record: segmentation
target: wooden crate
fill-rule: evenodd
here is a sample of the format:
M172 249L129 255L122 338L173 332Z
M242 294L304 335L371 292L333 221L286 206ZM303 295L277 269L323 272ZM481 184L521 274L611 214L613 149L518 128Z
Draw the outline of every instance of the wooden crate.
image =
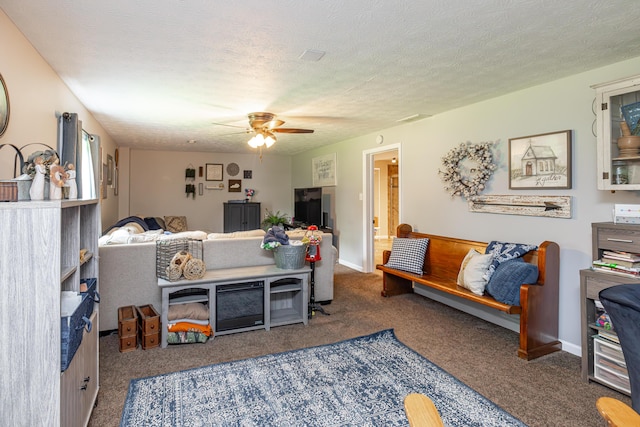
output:
M158 333L160 330L160 316L153 306L154 305L148 304L150 305L137 306L136 309L138 317L138 326L142 335L149 335Z

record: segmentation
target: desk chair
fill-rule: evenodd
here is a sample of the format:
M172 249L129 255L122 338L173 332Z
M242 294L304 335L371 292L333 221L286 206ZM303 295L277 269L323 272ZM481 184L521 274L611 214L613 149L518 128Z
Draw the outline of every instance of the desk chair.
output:
M614 329L619 339L627 368L630 382L632 408L622 402L612 398L601 397L596 404L600 413L610 426L622 427L631 426L640 426L640 296L640 284L627 284L613 286L603 290L599 294L599 298L610 318Z

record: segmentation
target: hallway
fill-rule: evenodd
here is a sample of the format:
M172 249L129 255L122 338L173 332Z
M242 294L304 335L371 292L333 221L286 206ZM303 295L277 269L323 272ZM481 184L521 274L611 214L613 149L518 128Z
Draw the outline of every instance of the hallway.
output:
M392 246L393 238L375 238L374 241L374 265L381 264L382 262L382 254L383 250L391 250Z

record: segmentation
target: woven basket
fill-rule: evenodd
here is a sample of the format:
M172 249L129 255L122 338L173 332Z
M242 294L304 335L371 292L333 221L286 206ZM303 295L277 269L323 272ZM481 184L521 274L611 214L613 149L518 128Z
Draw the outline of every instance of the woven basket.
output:
M18 183L14 180L2 180L0 183L0 202L14 202L19 200L18 193ZM14 161L14 177L18 176L24 166L24 159L22 154L19 148L12 144L0 144L0 150L5 146L10 147L14 149L16 153ZM19 170L15 163L19 160Z

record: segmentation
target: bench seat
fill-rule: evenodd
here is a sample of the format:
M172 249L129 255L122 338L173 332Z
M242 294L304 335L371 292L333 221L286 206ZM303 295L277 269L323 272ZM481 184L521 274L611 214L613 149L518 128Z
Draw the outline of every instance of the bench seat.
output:
M480 304L485 305L508 314L521 314L521 307L507 304L498 301L486 294L481 296L474 293L456 284L457 281L450 278L443 277L439 277L435 275L419 275L387 267L383 265L378 265L377 269L387 273L419 283L452 295L466 299Z
M387 267L390 251L383 251L383 263L375 267L383 272L383 283L382 296L387 297L414 291L414 284L420 284L445 293L456 298L460 298L512 315L519 315L520 331L520 345L517 356L529 360L562 349L558 337L559 283L559 248L556 243L548 241L542 242L536 251L531 251L523 256L523 260L538 267L538 281L534 284L524 284L520 286L520 306L506 304L498 301L488 294L478 295L458 285L457 278L461 263L469 250L474 249L481 253L485 252L488 243L414 232L409 224L400 224L397 230L397 238L428 238L429 242L424 261L422 275Z

